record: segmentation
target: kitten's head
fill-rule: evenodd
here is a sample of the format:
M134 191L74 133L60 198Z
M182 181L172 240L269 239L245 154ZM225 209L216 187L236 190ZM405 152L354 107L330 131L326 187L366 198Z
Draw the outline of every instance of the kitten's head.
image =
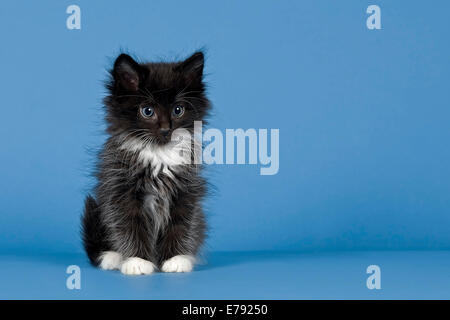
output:
M173 131L179 128L183 128L192 131L195 121L203 121L210 107L210 103L206 98L203 78L204 56L202 52L196 52L184 61L168 63L163 62L153 63L138 63L126 53L118 56L111 71L111 80L107 85L110 95L105 98L106 118L108 125L108 132L112 134L124 134L141 138L156 144L164 144L170 141Z

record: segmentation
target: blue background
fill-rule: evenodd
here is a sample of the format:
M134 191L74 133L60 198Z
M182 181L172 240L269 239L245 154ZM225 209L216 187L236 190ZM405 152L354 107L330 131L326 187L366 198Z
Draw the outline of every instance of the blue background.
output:
M358 250L441 250L450 248L450 169L449 128L450 23L448 19L450 4L445 1L378 1L126 1L3 1L0 6L1 62L0 82L1 98L0 136L2 149L0 163L0 252L9 257L33 255L77 255L84 262L79 235L79 221L84 197L93 183L89 175L93 157L87 150L98 148L104 140L101 101L105 93L102 82L106 77L106 69L122 49L144 60L185 58L198 48L207 48L206 71L210 97L214 104L211 128L280 128L280 170L276 176L261 176L256 165L216 165L208 168L209 179L218 191L206 202L211 230L206 252L231 251L296 252ZM67 30L65 9L72 3L81 6L81 30ZM368 30L366 9L371 3L381 6L382 30Z

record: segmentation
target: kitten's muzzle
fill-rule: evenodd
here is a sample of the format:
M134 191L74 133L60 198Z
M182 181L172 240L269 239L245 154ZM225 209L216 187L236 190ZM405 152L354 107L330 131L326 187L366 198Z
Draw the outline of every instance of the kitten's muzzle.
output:
M169 135L170 131L170 129L168 128L162 128L160 129L160 133L163 137L167 137Z

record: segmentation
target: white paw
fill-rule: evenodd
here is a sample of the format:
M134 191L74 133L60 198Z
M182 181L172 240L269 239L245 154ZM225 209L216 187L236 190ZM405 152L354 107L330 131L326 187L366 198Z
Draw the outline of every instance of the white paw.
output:
M121 269L120 269L123 274L130 275L140 275L145 274L143 275L151 274L155 270L155 266L152 262L136 257L130 257L132 258L127 258L122 264Z
M122 257L120 253L112 251L106 251L101 254L100 259L99 267L102 269L106 270L110 270L119 269L120 265L122 261Z
M192 271L195 260L196 259L192 256L188 255L177 255L165 261L162 266L161 270L164 272L188 272Z

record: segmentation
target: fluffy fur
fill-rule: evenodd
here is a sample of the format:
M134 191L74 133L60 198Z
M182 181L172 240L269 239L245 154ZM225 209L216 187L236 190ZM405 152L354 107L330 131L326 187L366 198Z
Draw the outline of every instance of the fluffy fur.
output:
M194 259L205 238L206 225L201 203L206 193L206 183L201 174L201 167L188 161L197 145L186 138L175 144L170 139L176 129L183 129L193 133L194 121L204 121L211 104L206 96L203 75L204 56L200 51L183 61L170 63L138 63L128 55L122 53L115 61L107 87L109 94L104 101L105 106L108 138L99 155L96 173L98 183L93 191L93 196L87 195L82 223L82 234L84 247L91 263L104 269L119 269L126 274L149 274L157 268L167 272L186 272L192 270ZM154 112L151 117L144 116L143 109L150 113L148 107ZM180 151L191 151L187 158L180 156ZM184 110L181 116L175 115L175 108Z

